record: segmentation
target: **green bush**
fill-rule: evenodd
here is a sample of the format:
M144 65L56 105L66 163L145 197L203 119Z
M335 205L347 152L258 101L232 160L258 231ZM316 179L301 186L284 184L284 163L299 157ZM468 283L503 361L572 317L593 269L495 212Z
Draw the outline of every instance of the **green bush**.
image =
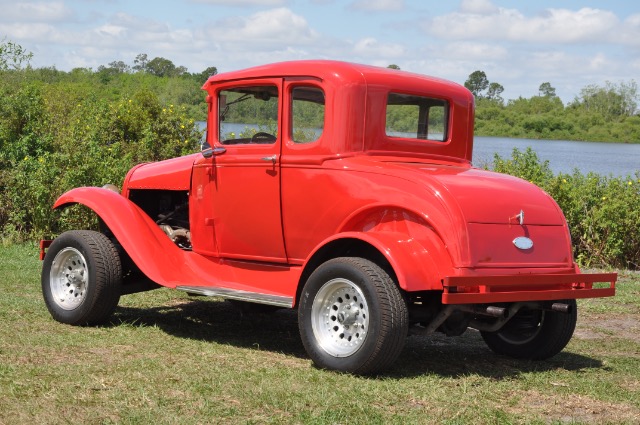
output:
M85 85L62 82L47 84L25 81L17 88L0 85L1 100L0 105L0 196L0 225L5 239L35 239L58 233L62 228L76 226L89 220L91 214L84 212L78 216L66 214L61 217L50 209L57 196L72 188L82 186L101 186L107 183L121 184L127 171L136 163L154 161L191 153L197 150L202 134L197 124L187 116L185 108L162 104L155 93L143 88L129 96L123 95L115 100L104 99Z
M610 267L636 269L640 269L640 171L634 176L621 177L603 176L592 173L585 175L576 170L573 174L554 174L550 169L547 161L541 161L531 147L523 152L514 148L511 158L501 158L498 154L494 158L494 170L516 176L532 182L548 192L557 202L565 214L571 233L575 256L580 264L589 267Z

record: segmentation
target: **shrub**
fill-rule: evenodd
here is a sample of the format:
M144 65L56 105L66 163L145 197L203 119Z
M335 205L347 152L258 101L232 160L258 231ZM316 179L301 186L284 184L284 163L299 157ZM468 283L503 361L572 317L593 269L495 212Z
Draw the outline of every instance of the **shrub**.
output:
M101 186L107 183L120 184L129 169L136 163L154 161L195 152L203 134L196 123L186 115L184 108L161 104L156 94L144 89L139 90L130 97L122 96L117 100L104 100L84 87L66 83L43 85L39 83L24 83L22 87L12 92L6 87L0 87L6 95L0 104L0 145L2 149L0 156L0 203L3 207L0 213L0 227L6 237L26 239L37 238L57 233L66 226L75 226L90 221L90 214L84 211L78 217L64 214L61 218L50 208L56 198L69 189L81 186Z
M574 254L579 263L585 266L610 267L636 269L640 269L640 171L634 176L621 177L603 176L592 173L585 175L576 170L573 174L553 174L548 165L548 161L541 161L531 147L523 152L514 148L511 158L504 159L497 155L494 159L494 170L523 178L539 186L550 194L560 206L564 213L571 231Z

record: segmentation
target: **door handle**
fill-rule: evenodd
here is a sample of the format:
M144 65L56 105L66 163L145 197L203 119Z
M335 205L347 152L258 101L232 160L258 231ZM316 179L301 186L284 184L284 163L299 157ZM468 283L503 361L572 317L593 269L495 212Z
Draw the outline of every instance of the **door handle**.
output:
M266 161L272 162L272 164L276 165L276 160L277 156L275 155L271 155L273 156L262 157L261 160Z

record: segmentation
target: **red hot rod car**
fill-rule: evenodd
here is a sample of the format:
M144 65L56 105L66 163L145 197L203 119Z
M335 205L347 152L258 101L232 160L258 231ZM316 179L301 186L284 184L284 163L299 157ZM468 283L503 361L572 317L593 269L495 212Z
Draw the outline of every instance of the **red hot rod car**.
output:
M419 326L422 332L459 335L469 328L477 329L494 352L520 358L544 359L559 353L571 339L577 318L576 298L612 296L615 290L616 274L581 274L573 259L569 229L559 206L541 189L521 179L472 167L474 98L466 88L440 79L394 70L330 61L302 61L269 65L211 76L203 87L207 94L208 115L206 139L200 153L134 167L126 176L120 193L112 188L82 187L63 194L55 203L56 210L80 203L97 213L102 231L74 230L42 243L42 288L47 307L57 321L77 325L104 322L115 309L121 295L162 286L196 294L297 309L302 343L318 367L355 373L372 373L389 366L401 352L410 327Z

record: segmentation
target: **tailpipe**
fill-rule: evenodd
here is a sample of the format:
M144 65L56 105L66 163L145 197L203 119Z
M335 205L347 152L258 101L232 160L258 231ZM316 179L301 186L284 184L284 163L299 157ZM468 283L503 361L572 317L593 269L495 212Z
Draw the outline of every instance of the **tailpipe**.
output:
M510 314L509 309L501 307L495 306L491 306L469 305L470 306L463 305L459 305L458 308L461 311L469 313L476 315L488 316L498 318L507 318Z
M573 306L569 304L563 303L553 303L551 306L550 310L556 312L567 314L572 314L573 312Z
M509 313L508 309L502 307L492 306L488 306L483 313L489 316L500 318L504 318L508 317Z

